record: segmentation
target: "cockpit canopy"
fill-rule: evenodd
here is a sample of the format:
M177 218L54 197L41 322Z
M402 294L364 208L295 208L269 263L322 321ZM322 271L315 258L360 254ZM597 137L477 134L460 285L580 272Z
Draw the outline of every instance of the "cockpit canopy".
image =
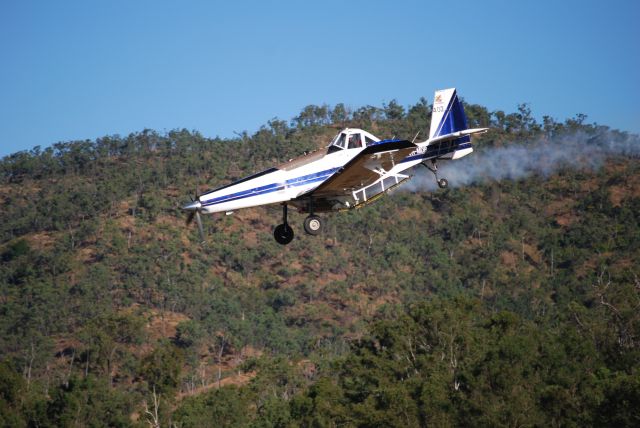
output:
M347 128L340 132L332 141L329 147L336 149L353 149L360 148L374 144L380 140L380 139L369 133L360 129L353 129Z

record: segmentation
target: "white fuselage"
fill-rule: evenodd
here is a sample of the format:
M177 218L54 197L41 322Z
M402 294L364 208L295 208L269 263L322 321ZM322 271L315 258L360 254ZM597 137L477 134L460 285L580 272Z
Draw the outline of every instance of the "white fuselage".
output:
M315 188L330 177L362 151L365 147L340 150L327 154L318 159L295 168L287 169L277 169L262 175L216 190L203 194L199 199L202 205L202 212L210 214L220 212L228 212L249 207L286 202L291 200ZM402 162L397 164L388 172L396 174L413 167L424 161L428 142L417 143L418 149ZM473 148L470 147L448 153L443 157L451 159L459 158L471 152Z
M279 169L261 176L212 192L205 194L200 197L203 213L227 212L249 207L285 202L295 198L299 195L315 188L328 178L355 156L356 156L363 148L342 150L327 154L322 158L290 170Z

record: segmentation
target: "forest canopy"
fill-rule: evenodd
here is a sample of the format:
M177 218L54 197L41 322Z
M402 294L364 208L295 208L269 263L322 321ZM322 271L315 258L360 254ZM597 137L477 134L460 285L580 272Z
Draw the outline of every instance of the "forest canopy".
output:
M546 151L577 141L583 155L517 176L488 176L436 192L416 186L392 194L363 209L329 216L327 229L319 237L300 237L285 249L272 241L271 231L280 214L267 208L248 209L230 217L205 218L208 245L199 246L196 229L187 227L179 207L197 187L221 185L321 147L342 127L361 127L383 138L427 138L431 107L424 97L408 107L392 101L381 106L309 105L290 121L274 118L252 134L245 132L232 139L208 138L183 128L163 133L150 130L83 141L62 142L12 154L0 160L0 425L7 426L488 426L638 426L640 422L640 236L640 171L638 164L639 137L590 123L580 114L561 122L547 116L538 122L524 103L512 114L466 103L469 127L491 127L491 131L474 141L476 157L515 146L526 154L542 142Z

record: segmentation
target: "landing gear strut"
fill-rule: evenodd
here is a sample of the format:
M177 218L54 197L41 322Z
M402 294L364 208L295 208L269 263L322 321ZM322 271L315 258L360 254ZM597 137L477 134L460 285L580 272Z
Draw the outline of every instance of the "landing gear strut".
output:
M287 221L287 204L283 204L283 223L277 226L274 231L274 237L277 242L282 245L287 245L293 240L294 234L293 230L290 226Z
M318 216L314 214L313 205L313 201L311 198L309 201L308 208L309 216L305 218L304 223L304 229L307 234L315 236L320 234L323 228L323 223L322 219Z
M448 182L449 181L444 178L438 179L437 170L437 162L435 159L431 159L431 165L427 164L426 162L422 162L423 167L424 166L431 171L434 175L436 179L436 181L439 187L443 189L448 187Z

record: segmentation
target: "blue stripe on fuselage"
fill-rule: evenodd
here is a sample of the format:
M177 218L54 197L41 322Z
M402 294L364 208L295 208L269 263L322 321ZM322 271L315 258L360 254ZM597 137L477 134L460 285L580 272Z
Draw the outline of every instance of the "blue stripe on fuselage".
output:
M274 183L222 196L210 199L201 203L204 206L209 206L226 202L229 202L249 197L258 196L277 191L283 190L289 187L296 187L324 180L330 176L340 168L334 168L311 174L306 175L287 180L283 183Z

